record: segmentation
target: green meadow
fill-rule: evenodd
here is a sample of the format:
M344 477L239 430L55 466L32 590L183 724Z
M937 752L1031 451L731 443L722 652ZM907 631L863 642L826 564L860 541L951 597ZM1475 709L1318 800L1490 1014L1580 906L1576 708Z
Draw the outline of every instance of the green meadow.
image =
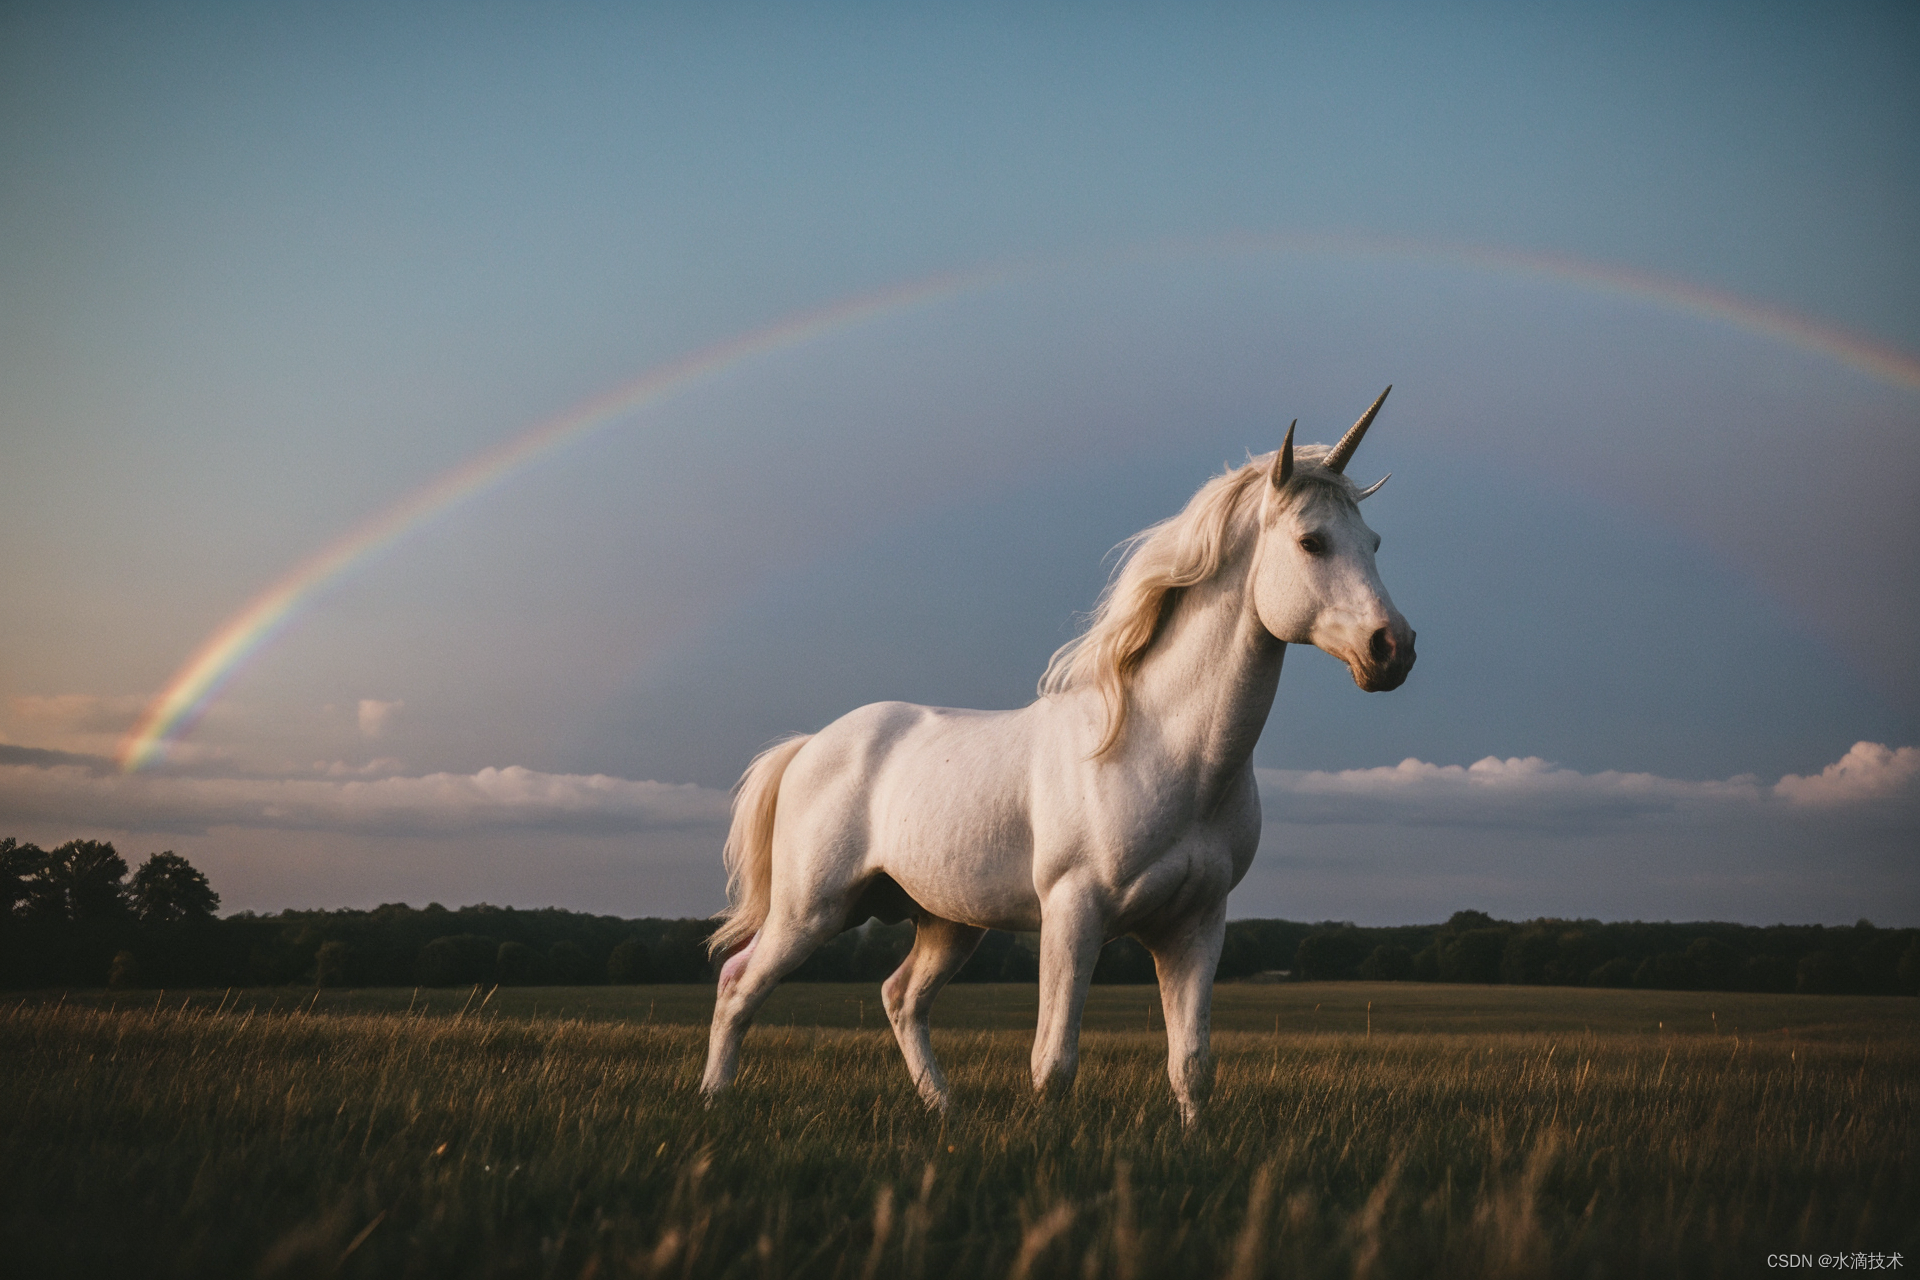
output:
M1078 1086L1068 1100L1036 1103L1025 1079L1036 988L993 984L949 987L936 1010L936 1043L956 1088L949 1116L927 1114L910 1088L871 985L797 984L778 991L748 1039L737 1093L709 1111L695 1094L712 991L696 986L34 994L0 1007L0 1230L12 1274L612 1276L745 1277L1752 1275L1778 1253L1900 1255L1920 1267L1920 1020L1915 999L1391 984L1242 984L1216 988L1217 1089L1201 1127L1182 1131L1164 1077L1162 1022L1152 987L1092 989Z

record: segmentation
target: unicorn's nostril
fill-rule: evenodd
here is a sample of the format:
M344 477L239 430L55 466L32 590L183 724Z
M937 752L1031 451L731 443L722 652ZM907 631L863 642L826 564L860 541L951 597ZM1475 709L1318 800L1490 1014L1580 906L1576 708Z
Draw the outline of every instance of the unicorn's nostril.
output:
M1370 638L1370 653L1376 663L1385 663L1393 656L1395 648L1393 639L1388 629L1383 627L1375 631Z

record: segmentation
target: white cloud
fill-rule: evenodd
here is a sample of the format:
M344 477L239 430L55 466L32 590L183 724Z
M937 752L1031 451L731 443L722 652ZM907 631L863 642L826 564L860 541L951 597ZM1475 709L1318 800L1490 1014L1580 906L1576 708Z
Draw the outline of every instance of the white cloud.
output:
M104 759L116 754L126 735L151 703L150 694L105 695L70 693L46 695L12 695L0 705L0 741L12 746L77 754ZM231 723L246 716L244 704L230 698L214 702L200 725L201 741L171 741L165 745L164 756L171 765L229 763L234 755L229 748L203 741L208 721Z
M343 761L315 762L314 771L332 778L359 777L384 777L400 773L403 766L400 760L390 757L378 757L359 765L351 765Z
M9 709L16 718L58 733L96 733L119 734L128 730L149 701L144 695L105 696L86 694L60 694L56 695L17 695L8 699Z
M1758 924L1784 920L1843 922L1866 915L1884 924L1920 922L1920 892L1911 853L1920 835L1920 751L1862 742L1814 778L1788 776L1771 785L1749 776L1700 781L1614 771L1583 773L1533 758L1485 759L1465 768L1408 760L1394 767L1340 771L1259 771L1266 826L1260 855L1233 901L1234 914L1391 923L1440 918L1466 905L1521 919L1540 914L1617 919L1736 919Z
M377 738L384 734L388 721L395 712L404 707L405 703L401 700L383 701L378 699L364 698L359 700L357 712L359 728L364 737Z
M102 755L111 753L145 708L148 698L138 695L55 694L51 695L16 695L6 699L0 730L16 743L52 750Z
M1635 820L1716 820L1732 814L1874 806L1920 799L1920 749L1860 742L1841 760L1813 778L1789 775L1770 788L1749 774L1723 780L1693 781L1614 771L1586 774L1536 758L1485 758L1469 766L1433 764L1410 758L1396 766L1336 771L1257 770L1268 820L1304 824L1379 823L1420 826L1476 825L1599 829Z
M1472 906L1520 917L1541 913L1616 918L1852 919L1864 913L1884 923L1920 920L1910 854L1920 822L1920 750L1861 743L1820 774L1765 783L1749 776L1701 782L1622 772L1579 773L1534 758L1486 759L1467 767L1408 760L1396 766L1342 771L1259 771L1268 829L1260 857L1233 901L1234 914L1409 922ZM581 901L582 885L620 885L620 909L648 913L712 910L729 797L718 789L512 767L403 777L392 760L317 765L302 777L193 776L167 771L122 776L104 758L0 747L0 834L53 842L83 834L179 849L239 892L230 902L274 910L295 901L448 900Z
M316 764L317 778L196 777L162 774L122 775L73 760L49 758L0 764L0 811L12 817L179 830L219 825L423 833L498 829L641 830L725 824L728 797L716 789L594 775L541 773L514 765L466 774L396 775L400 762L385 757L364 765ZM1817 776L1789 775L1770 787L1750 776L1699 782L1617 771L1583 773L1534 758L1484 759L1468 766L1434 764L1410 758L1395 766L1339 771L1258 770L1268 821L1307 825L1486 826L1602 830L1637 821L1713 821L1739 815L1905 810L1920 798L1920 749L1861 742Z
M1895 750L1881 744L1861 741L1855 744L1844 757L1815 776L1786 775L1772 788L1775 794L1796 804L1825 807L1913 796L1920 788L1920 748L1908 746Z
M13 820L152 830L196 831L218 826L422 834L527 829L603 832L643 831L724 825L728 811L727 793L694 785L628 780L608 776L540 773L517 766L482 769L476 773L374 778L209 778L145 774L121 775L69 764L48 767L22 764L0 766L0 811Z

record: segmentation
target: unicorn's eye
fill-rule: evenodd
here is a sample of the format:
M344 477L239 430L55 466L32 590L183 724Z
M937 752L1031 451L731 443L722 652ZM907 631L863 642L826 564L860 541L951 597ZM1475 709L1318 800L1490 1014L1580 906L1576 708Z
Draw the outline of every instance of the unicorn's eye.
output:
M1325 540L1318 533L1309 533L1300 538L1299 545L1306 554L1313 556L1320 556L1325 554L1327 549Z

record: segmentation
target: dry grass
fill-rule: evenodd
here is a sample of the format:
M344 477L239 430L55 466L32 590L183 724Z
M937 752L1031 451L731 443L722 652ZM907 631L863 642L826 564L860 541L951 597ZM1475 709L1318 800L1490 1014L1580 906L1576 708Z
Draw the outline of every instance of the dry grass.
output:
M1220 1032L1219 1086L1200 1132L1181 1131L1164 1080L1159 1033L1090 1030L1077 1092L1057 1106L1036 1105L1026 1091L1027 1034L995 1030L938 1032L959 1104L948 1120L922 1112L887 1035L875 1030L770 1025L751 1034L737 1095L708 1112L693 1094L705 1039L698 1026L503 1014L311 1013L216 997L117 1009L28 1001L0 1014L0 1232L20 1274L145 1271L184 1274L887 1276L1753 1274L1773 1251L1920 1251L1920 1178L1913 1137L1920 1059L1911 1001L1869 1002L1817 1038L1665 1030ZM1114 994L1111 1023L1148 1018L1142 992ZM851 989L818 989L805 997L836 1010Z

